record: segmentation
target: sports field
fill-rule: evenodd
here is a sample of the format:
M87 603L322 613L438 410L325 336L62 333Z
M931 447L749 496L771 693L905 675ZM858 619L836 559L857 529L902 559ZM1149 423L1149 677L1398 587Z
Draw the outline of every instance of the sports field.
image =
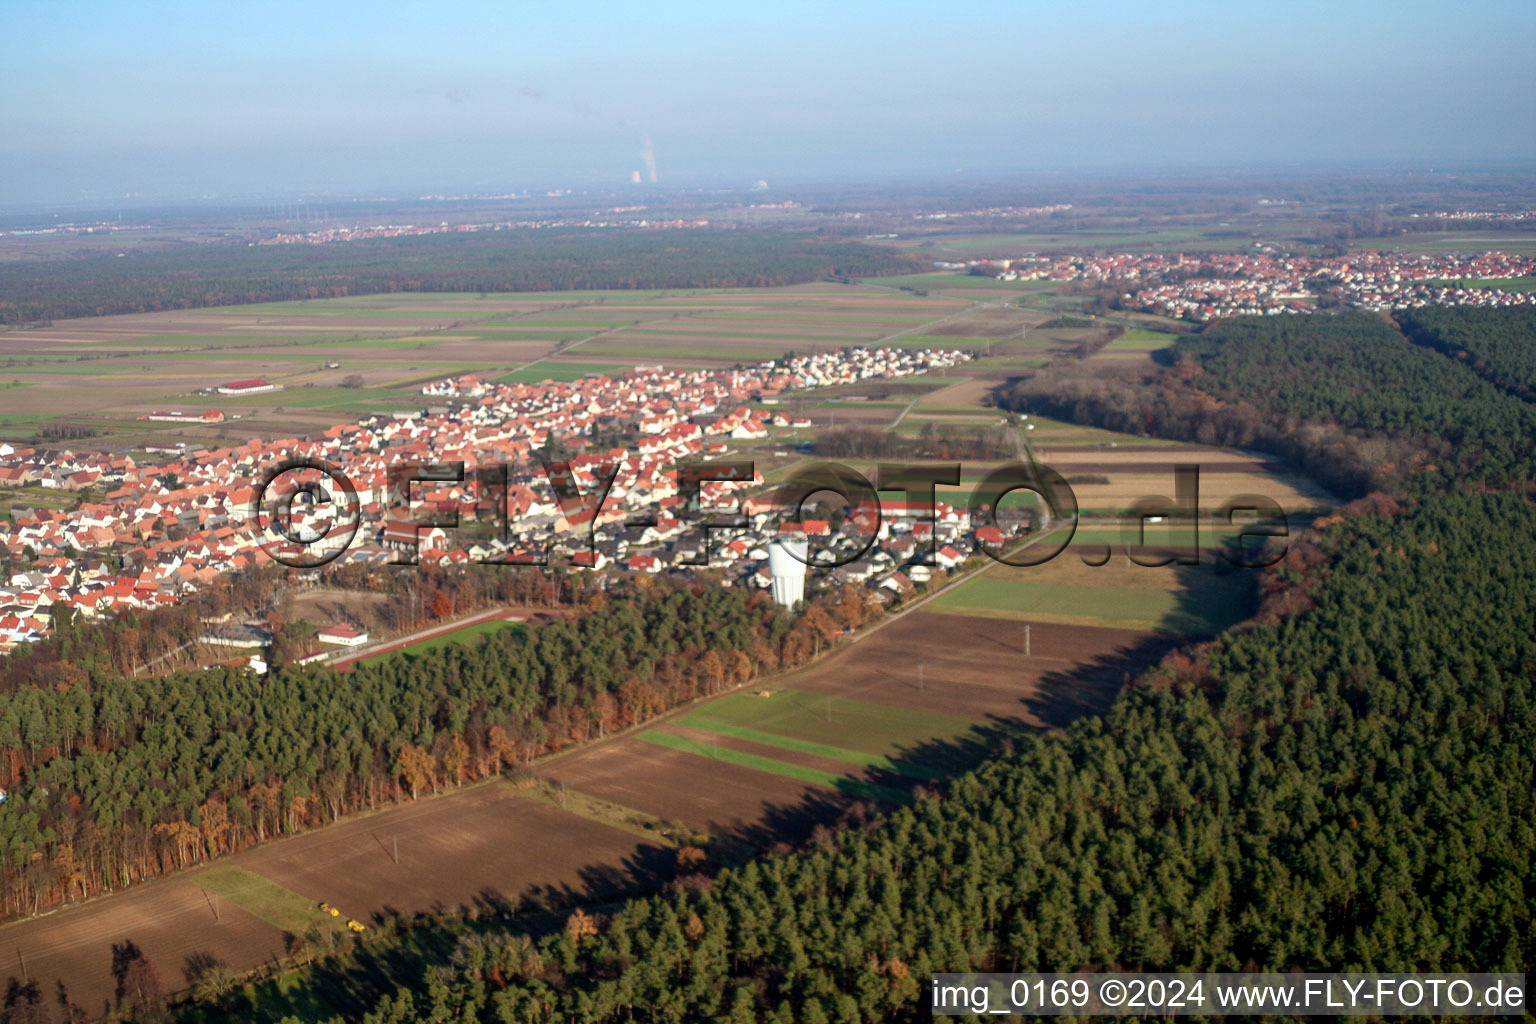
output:
M525 628L521 623L498 620L478 622L453 631L445 632L371 657L386 657L398 654L407 658L418 657L424 653L452 644L477 645L483 637L508 631L520 631Z

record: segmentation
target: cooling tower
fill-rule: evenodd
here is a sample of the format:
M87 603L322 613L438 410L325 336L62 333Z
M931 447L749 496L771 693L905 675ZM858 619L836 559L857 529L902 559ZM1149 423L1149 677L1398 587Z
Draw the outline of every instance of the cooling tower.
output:
M808 542L802 537L775 539L768 546L772 594L775 602L782 606L791 608L804 598L806 565Z

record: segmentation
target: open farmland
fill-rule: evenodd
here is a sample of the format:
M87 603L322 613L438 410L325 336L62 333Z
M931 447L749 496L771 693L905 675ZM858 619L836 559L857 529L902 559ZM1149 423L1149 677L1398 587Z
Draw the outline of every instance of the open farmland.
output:
M1095 360L1121 360L1132 364L1150 357L1151 353L1170 346L1177 340L1177 335L1165 332L1140 328L1130 328L1122 333L1107 345L1094 356Z
M183 966L196 954L207 954L243 971L285 954L286 933L300 934L311 925L333 930L337 921L315 909L321 900L339 908L343 916L372 926L394 915L515 904L521 896L605 898L621 891L653 885L671 869L672 855L665 847L522 795L504 783L490 783L355 819L262 846L209 866L0 929L8 953L0 969L19 975L22 956L29 976L51 994L62 979L73 999L97 1017L115 1005L111 946L132 941L157 965L168 990L184 988Z
M883 288L812 283L775 289L469 294L392 294L101 317L0 333L0 377L6 384L0 436L24 440L45 423L69 422L98 432L100 444L123 449L173 440L199 444L308 433L367 414L422 407L421 383L471 371L512 381L573 380L589 373L618 374L639 364L712 367L775 358L789 351L805 352L879 343L938 345L941 339L919 338L921 330L971 308L967 299L916 296ZM211 408L226 413L227 422L202 425L152 422L136 418L154 411L203 412ZM283 390L249 397L199 393L226 381L264 377Z
M1120 514L1143 496L1160 495L1174 497L1174 471L1179 464L1199 467L1199 509L1210 515L1229 500L1242 495L1258 494L1273 500L1289 513L1302 513L1332 506L1337 499L1306 477L1262 456L1195 445L1184 446L1095 452L1091 457L1068 450L1039 452L1041 459L1069 479L1082 510L1102 514Z
M1103 709L1130 672L1166 652L1174 635L1150 634L1137 622L1124 629L1035 619L1027 640L1021 626L995 617L945 614L936 601L842 647L815 665L673 713L636 732L553 758L537 768L541 777L575 791L714 833L761 839L803 831L834 816L856 799L900 800L905 789L978 763L1010 732L1060 726L1077 717ZM994 568L974 579L978 585L999 570Z
M1110 433L1083 427L1081 439L1071 426L1062 433L1077 443L1035 444L1037 459L1066 478L1085 518L1122 515L1144 496L1175 497L1175 468L1190 465L1198 467L1198 508L1205 517L1213 517L1227 501L1243 495L1260 495L1276 501L1289 515L1306 516L1337 504L1336 497L1307 477L1270 458L1241 451L1205 446L1147 442L1108 449L1098 437ZM973 489L988 474L1008 464L1004 461L960 460L960 485L939 485L938 499L960 508L967 506ZM902 421L900 433L915 437L925 419L959 429L990 428L999 422L999 413L967 415L926 414L919 403ZM764 473L770 482L786 477L803 460L784 458L765 465ZM878 463L868 459L845 459L839 461L874 480ZM904 459L914 465L953 466L957 460ZM889 407L865 408L871 422L892 411ZM838 422L852 421L856 409L838 410Z
M1002 619L1159 632L1180 636L1206 637L1214 635L1248 615L1252 580L1246 571L1233 568L1210 549L1203 550L1200 565L1148 566L1131 561L1127 549L1148 563L1189 549L1186 545L1157 545L1157 527L1147 527L1147 545L1125 545L1120 530L1083 530L1066 551L1042 565L1025 567L1001 566L985 575L964 582L937 598L931 607L937 612Z
M537 769L543 779L694 828L757 839L802 830L836 815L854 799L894 800L909 787L978 762L1009 732L1054 727L1103 709L1129 677L1185 638L1209 636L1244 617L1252 600L1252 575L1218 561L1214 550L1232 530L1203 526L1199 540L1204 550L1201 566L1156 568L1133 564L1123 555L1124 528L1084 526L1064 553L1042 566L1023 570L997 564L940 593L934 601L848 643L812 666L676 712L636 732L554 758ZM1152 526L1134 549L1143 557L1185 551L1195 540L1188 526ZM1112 548L1104 565L1095 565L1104 546ZM1221 453L1229 463L1243 458L1235 453Z
M823 815L787 810L811 803L823 811L846 806L846 799L835 791L779 774L772 774L695 753L663 747L638 737L627 737L621 741L598 745L540 768L540 776L549 781L664 820L715 834L732 834L750 831L769 819L790 838L805 834Z
M1350 240L1350 248L1355 251L1390 248L1419 252L1440 253L1456 253L1470 250L1493 249L1515 253L1536 253L1536 232L1525 230L1511 230L1491 231L1484 229L1467 229L1429 232L1418 232L1388 237L1363 237Z

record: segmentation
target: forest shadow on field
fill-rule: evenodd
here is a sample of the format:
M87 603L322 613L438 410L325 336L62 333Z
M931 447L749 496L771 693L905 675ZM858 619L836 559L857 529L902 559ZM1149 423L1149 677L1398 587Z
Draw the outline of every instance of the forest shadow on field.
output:
M381 997L402 987L423 991L433 969L451 963L459 937L492 930L541 936L562 927L576 906L597 914L614 908L620 899L679 886L710 885L707 872L765 854L778 855L798 846L824 844L840 829L870 827L880 820L879 812L908 802L919 787L942 787L945 779L978 766L1026 736L1044 734L1106 710L1123 686L1187 639L1172 635L1148 634L1133 644L1040 676L1020 694L1017 715L994 715L960 735L904 745L892 752L891 765L857 769L836 780L831 789L807 786L796 799L764 804L753 822L710 822L707 871L680 870L678 849L640 839L619 865L583 865L576 884L536 886L516 895L491 887L483 889L466 905L433 907L436 913L470 912L439 924L429 914L409 915L389 906L371 917L370 927L394 931L393 942L370 944L345 937L340 944L353 955L314 963L302 985L263 981L208 1008L211 1015L188 1019L275 1022L287 1015L308 1021L338 1015L354 1020L375 1007ZM968 637L966 642L1015 643L1009 635Z
M482 889L469 901L450 906L438 902L422 913L410 914L389 905L369 916L370 930L392 932L389 942L367 943L350 936L312 948L317 960L309 965L304 983L293 985L267 979L209 1004L201 1017L189 1006L184 1020L274 1022L290 1017L305 1020L322 1020L338 1015L355 1020L376 1007L380 999L401 987L422 990L434 969L450 964L461 937L489 931L521 933L537 939L562 927L575 907L599 911L625 898L659 891L676 876L677 852L672 849L640 840L620 867L597 865L581 868L579 884L532 886L515 896L491 885ZM350 955L326 959L333 950Z
M1062 729L1081 718L1105 712L1123 687L1188 639L1170 634L1147 634L1136 643L1042 675L1019 699L1019 715L993 715L960 735L901 745L889 756L893 766L872 766L853 771L833 784L837 791L807 790L798 800L765 805L759 820L747 824L711 825L711 833L760 851L801 843L820 834L817 830L867 817L859 805L906 803L918 786L941 784L947 778L975 768L1024 737ZM1013 639L979 632L967 642L1013 644Z

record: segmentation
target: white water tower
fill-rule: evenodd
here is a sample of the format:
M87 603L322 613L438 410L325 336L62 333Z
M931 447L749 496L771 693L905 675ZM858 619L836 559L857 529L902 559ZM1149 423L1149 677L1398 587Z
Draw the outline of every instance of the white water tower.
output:
M806 561L808 557L808 541L803 537L781 537L770 542L768 546L772 596L776 603L787 608L792 608L804 598Z

